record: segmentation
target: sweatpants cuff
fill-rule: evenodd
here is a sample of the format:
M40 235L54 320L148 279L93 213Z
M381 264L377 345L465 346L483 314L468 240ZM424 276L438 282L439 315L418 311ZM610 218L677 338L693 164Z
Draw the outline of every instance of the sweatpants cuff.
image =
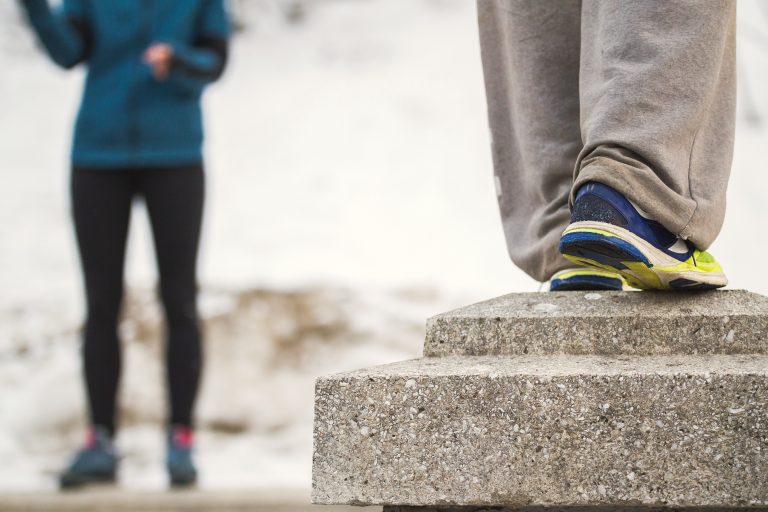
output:
M648 169L626 165L604 157L597 157L578 172L568 201L572 208L577 190L587 182L598 182L613 188L635 203L672 233L695 244L699 249L706 249L712 242L715 237L707 237L706 233L696 232L694 216L697 210L697 202L693 199L682 195L669 188L653 173Z

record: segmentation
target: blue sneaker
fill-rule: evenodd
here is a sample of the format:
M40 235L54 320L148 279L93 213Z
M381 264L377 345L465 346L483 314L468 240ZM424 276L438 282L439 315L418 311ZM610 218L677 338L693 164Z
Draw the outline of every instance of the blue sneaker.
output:
M89 432L86 439L85 447L78 451L73 460L60 477L60 488L65 489L70 489L93 483L111 483L115 481L117 468L117 459L111 437L107 429L95 425Z
M550 281L549 291L553 292L560 291L587 291L591 290L610 291L622 291L624 282L621 276L613 272L597 269L582 267L562 270L553 275Z
M648 218L642 211L616 190L600 183L590 182L581 187L577 192L570 223L560 239L560 252L569 260L580 265L601 269L620 274L630 286L641 289L707 290L727 285L727 279L721 267L712 255L696 248L693 244L674 235L657 222Z
M193 437L193 433L190 428L183 426L173 426L169 433L166 463L171 486L176 487L183 487L195 484L197 479L197 472L192 459Z

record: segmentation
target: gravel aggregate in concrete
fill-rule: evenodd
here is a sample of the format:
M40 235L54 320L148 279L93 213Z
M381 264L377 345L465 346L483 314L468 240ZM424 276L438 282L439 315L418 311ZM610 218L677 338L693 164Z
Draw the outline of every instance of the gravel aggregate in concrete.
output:
M325 504L448 506L592 506L711 507L768 506L768 355L670 356L539 356L533 355L426 358L331 376L317 381L316 399L313 501Z
M460 355L590 354L615 355L708 354L768 354L768 298L741 289L700 293L626 292L575 292L511 294L435 316L428 320L424 352L425 356Z

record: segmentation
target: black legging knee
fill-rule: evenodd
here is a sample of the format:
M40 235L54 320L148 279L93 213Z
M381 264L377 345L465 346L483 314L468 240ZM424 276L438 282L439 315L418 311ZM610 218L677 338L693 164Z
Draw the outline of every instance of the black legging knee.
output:
M84 368L91 422L114 431L117 389L121 364L117 327L123 292L123 272L126 241L133 197L143 196L150 217L160 277L160 293L165 312L167 331L166 357L171 423L191 426L202 362L201 338L196 305L196 263L203 207L204 179L202 166L141 169L73 170L71 185L73 214L85 284L87 311L83 346Z

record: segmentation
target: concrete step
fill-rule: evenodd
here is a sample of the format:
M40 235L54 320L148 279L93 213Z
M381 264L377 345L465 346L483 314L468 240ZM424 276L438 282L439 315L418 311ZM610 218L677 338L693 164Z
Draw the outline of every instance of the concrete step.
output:
M515 315L497 311L502 323L515 333L491 350L508 350L526 343L533 354L522 356L453 356L415 360L321 378L316 384L315 445L313 476L313 502L324 504L337 504L444 507L458 506L645 507L768 507L768 357L757 337L764 329L764 318L743 302L748 295L725 293L715 303L727 308L728 316L708 311L694 299L686 304L698 318L708 347L726 352L719 323L738 331L732 342L760 354L746 355L539 355L569 346L565 317L581 323L577 332L591 341L575 345L583 350L594 345L608 351L609 344L596 326L612 325L612 316L595 308L591 317L601 321L582 322L574 315L550 318L561 338L548 344L544 330L526 340L523 331L515 331ZM637 299L606 295L603 304L636 300L639 332L650 332L648 323L654 320L672 329L674 317L683 329L690 324L684 315L669 313L667 323L657 315L671 305L662 298L654 299L656 318ZM528 328L545 328L535 304L573 304L572 298L535 298L502 299L519 305ZM624 344L633 344L641 353L674 349L669 339L657 335L653 344L615 331ZM476 307L480 318L493 318ZM617 316L619 308L606 307Z
M745 508L719 507L715 508L705 507L649 507L645 506L597 507L542 507L538 506L522 507L453 507L433 506L423 507L401 506L384 506L382 512L743 512L767 512L768 508L761 507Z
M768 298L742 290L704 293L594 292L529 293L508 295L439 315L428 320L424 356L465 355L586 354L619 355L707 354L768 354Z

